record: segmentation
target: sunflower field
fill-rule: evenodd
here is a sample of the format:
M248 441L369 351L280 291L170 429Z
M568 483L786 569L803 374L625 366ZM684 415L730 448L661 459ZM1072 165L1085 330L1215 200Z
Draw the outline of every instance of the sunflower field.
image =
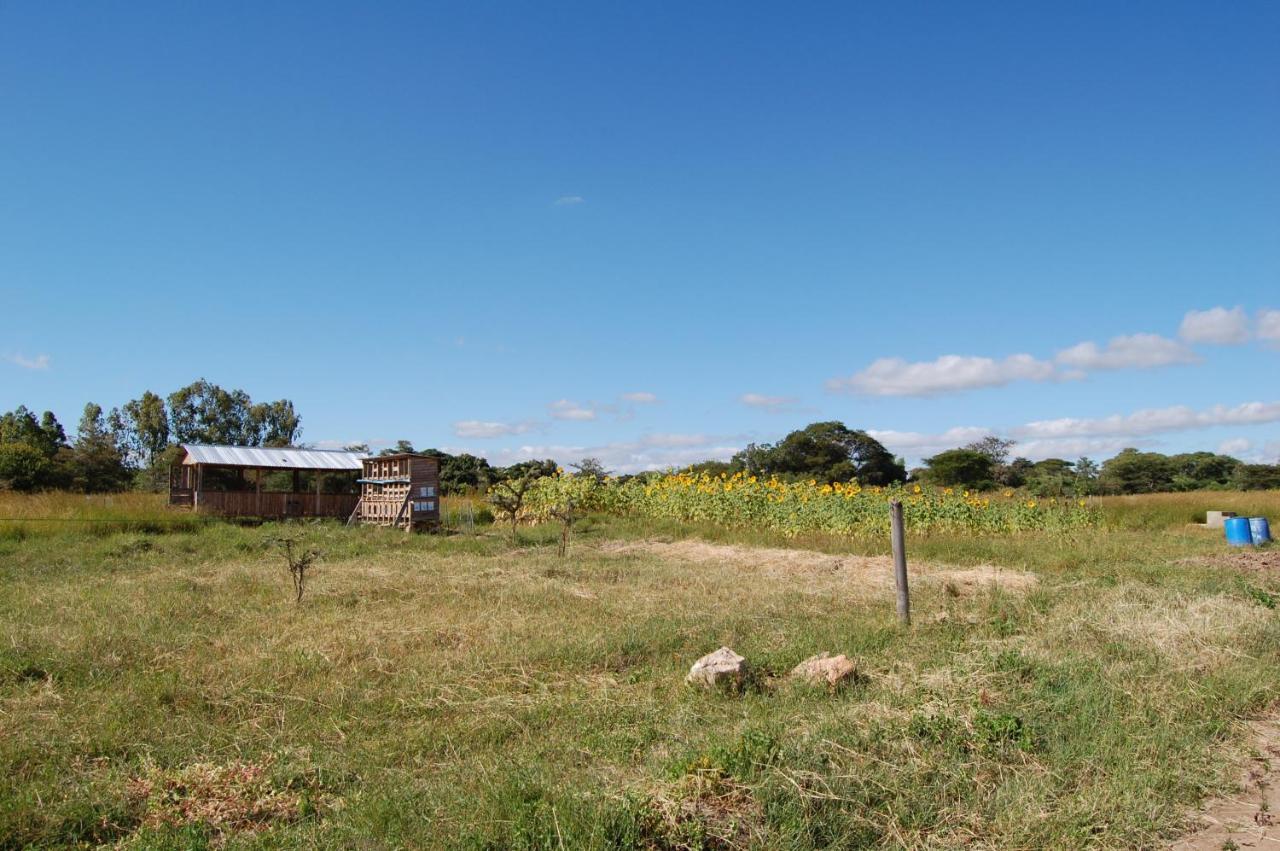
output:
M895 499L902 501L908 532L926 533L1004 534L1032 530L1065 531L1099 526L1102 511L1087 500L1035 498L1010 490L987 493L913 485L863 488L856 483L819 484L815 481L787 482L737 473L716 475L674 472L655 478L618 480L559 474L537 480L525 500L522 520L533 523L549 521L555 511L570 505L580 511L741 527L773 529L791 537L810 532L862 537L887 535L889 528L888 502Z

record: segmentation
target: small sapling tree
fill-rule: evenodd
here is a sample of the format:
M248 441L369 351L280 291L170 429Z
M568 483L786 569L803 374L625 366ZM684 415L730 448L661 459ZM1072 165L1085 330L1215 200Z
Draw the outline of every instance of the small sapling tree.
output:
M564 502L551 508L549 513L562 524L561 535L558 553L561 558L566 556L570 536L573 524L580 518L580 513L572 498L567 498Z
M308 572L319 558L319 552L314 549L301 547L297 541L291 538L281 538L278 543L286 560L295 593L295 603L300 603L304 593Z
M488 500L498 514L508 518L511 524L511 535L513 544L518 542L517 529L520 514L526 496L536 479L536 476L522 476L516 478L506 479L494 484L488 496Z

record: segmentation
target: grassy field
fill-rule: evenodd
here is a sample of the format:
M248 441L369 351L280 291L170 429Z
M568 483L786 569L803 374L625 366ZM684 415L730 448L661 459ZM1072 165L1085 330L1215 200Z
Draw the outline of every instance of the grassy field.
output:
M1150 847L1182 832L1197 801L1230 785L1247 742L1243 719L1269 710L1280 685L1280 553L1228 553L1217 535L1188 525L1207 507L1280 515L1280 494L1197 494L1104 500L1107 526L1070 535L912 536L914 627L896 625L884 544L807 538L600 518L582 522L567 559L556 556L557 528L525 528L515 546L501 529L477 528L477 535L421 536L329 524L233 526L166 512L150 497L0 499L0 520L0 846L510 848ZM758 675L742 694L704 693L682 684L691 661L724 644L749 657ZM783 674L821 650L850 654L860 665L857 681L836 692L789 683ZM285 535L322 553L305 598L295 605L277 541Z

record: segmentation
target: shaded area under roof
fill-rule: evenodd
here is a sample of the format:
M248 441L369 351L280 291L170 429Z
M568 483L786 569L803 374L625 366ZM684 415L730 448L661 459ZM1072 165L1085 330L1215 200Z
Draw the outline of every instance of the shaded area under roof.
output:
M192 444L181 444L186 456L183 460L183 465L205 464L222 466L309 470L361 470L365 455L357 452L295 448L220 446Z

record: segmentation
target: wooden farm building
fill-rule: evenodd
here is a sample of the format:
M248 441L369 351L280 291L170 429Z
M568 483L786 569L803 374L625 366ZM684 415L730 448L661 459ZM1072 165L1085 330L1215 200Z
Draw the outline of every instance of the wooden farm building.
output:
M357 481L362 470L363 454L345 451L286 448L223 446L183 444L181 460L170 469L169 505L186 506L197 512L227 516L272 519L296 517L327 517L350 518L360 498Z
M367 458L363 459L363 471L359 483L361 487L360 497L351 518L352 522L399 527L412 531L416 528L428 528L438 524L440 519L439 498L439 463L437 458L407 453Z

